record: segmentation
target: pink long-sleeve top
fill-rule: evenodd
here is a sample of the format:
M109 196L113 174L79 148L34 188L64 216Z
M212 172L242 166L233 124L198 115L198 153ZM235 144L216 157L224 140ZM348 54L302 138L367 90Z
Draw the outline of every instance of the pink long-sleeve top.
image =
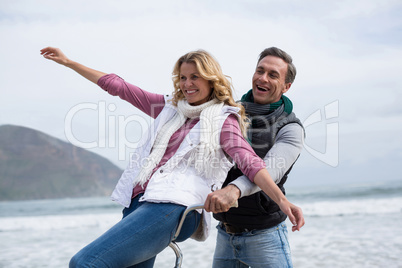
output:
M253 182L257 172L265 167L264 161L256 155L254 151L242 135L236 116L232 114L228 116L223 125L220 137L220 144L225 153L231 157L236 163L239 169ZM98 80L98 85L111 95L118 96L122 99L127 101L151 117L156 118L162 110L165 103L163 95L148 92L136 86L126 82L121 78L114 74L109 74L102 77ZM171 137L164 155L158 165L154 168L153 173L162 166L175 154L185 137L192 128L199 120L199 118L195 119L188 119ZM142 187L138 184L133 190L133 197L145 191L147 183Z

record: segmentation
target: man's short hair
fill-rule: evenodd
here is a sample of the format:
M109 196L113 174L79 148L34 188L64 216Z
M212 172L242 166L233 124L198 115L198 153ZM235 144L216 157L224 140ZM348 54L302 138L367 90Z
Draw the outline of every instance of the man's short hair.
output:
M263 50L260 54L259 58L258 63L264 58L267 56L273 56L278 57L284 60L288 65L287 73L285 79L285 83L293 83L295 79L296 73L296 68L294 64L291 62L293 61L291 56L284 51L276 47L271 47Z

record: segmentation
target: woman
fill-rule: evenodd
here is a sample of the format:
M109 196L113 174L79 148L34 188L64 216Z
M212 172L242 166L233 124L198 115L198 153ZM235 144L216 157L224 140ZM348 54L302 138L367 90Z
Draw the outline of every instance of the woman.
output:
M243 136L246 128L244 109L234 102L230 83L222 73L220 66L211 55L204 51L196 51L185 54L176 63L173 72L174 91L172 96L166 96L150 93L126 82L116 75L103 73L89 68L69 59L57 48L49 47L41 50L41 54L47 58L74 70L109 93L128 101L147 114L155 119L153 125L133 155L128 166L122 175L111 197L124 206L123 219L104 234L75 255L70 262L70 267L152 267L157 254L168 246L176 230L181 215L187 206L204 202L208 194L215 188L220 188L235 160L239 168L280 206L292 222L300 228L304 223L301 209L290 203L272 180L265 168L265 164L254 152ZM181 232L176 241L183 241L190 237L199 240L206 240L210 227L210 215L204 211L195 211L187 216Z

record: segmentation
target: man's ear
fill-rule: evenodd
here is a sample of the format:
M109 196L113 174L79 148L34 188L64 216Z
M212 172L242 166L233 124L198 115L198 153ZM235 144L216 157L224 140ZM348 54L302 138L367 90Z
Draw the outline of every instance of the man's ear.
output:
M286 83L284 89L283 88L282 93L286 93L290 88L292 84L293 83Z

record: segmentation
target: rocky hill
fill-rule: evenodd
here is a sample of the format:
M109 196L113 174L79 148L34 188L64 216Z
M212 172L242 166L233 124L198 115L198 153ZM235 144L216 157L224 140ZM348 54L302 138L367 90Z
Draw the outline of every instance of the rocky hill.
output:
M122 170L103 157L60 140L38 131L24 127L11 125L1 125L0 130L0 200L19 200L76 197L103 196L110 194L122 172Z

